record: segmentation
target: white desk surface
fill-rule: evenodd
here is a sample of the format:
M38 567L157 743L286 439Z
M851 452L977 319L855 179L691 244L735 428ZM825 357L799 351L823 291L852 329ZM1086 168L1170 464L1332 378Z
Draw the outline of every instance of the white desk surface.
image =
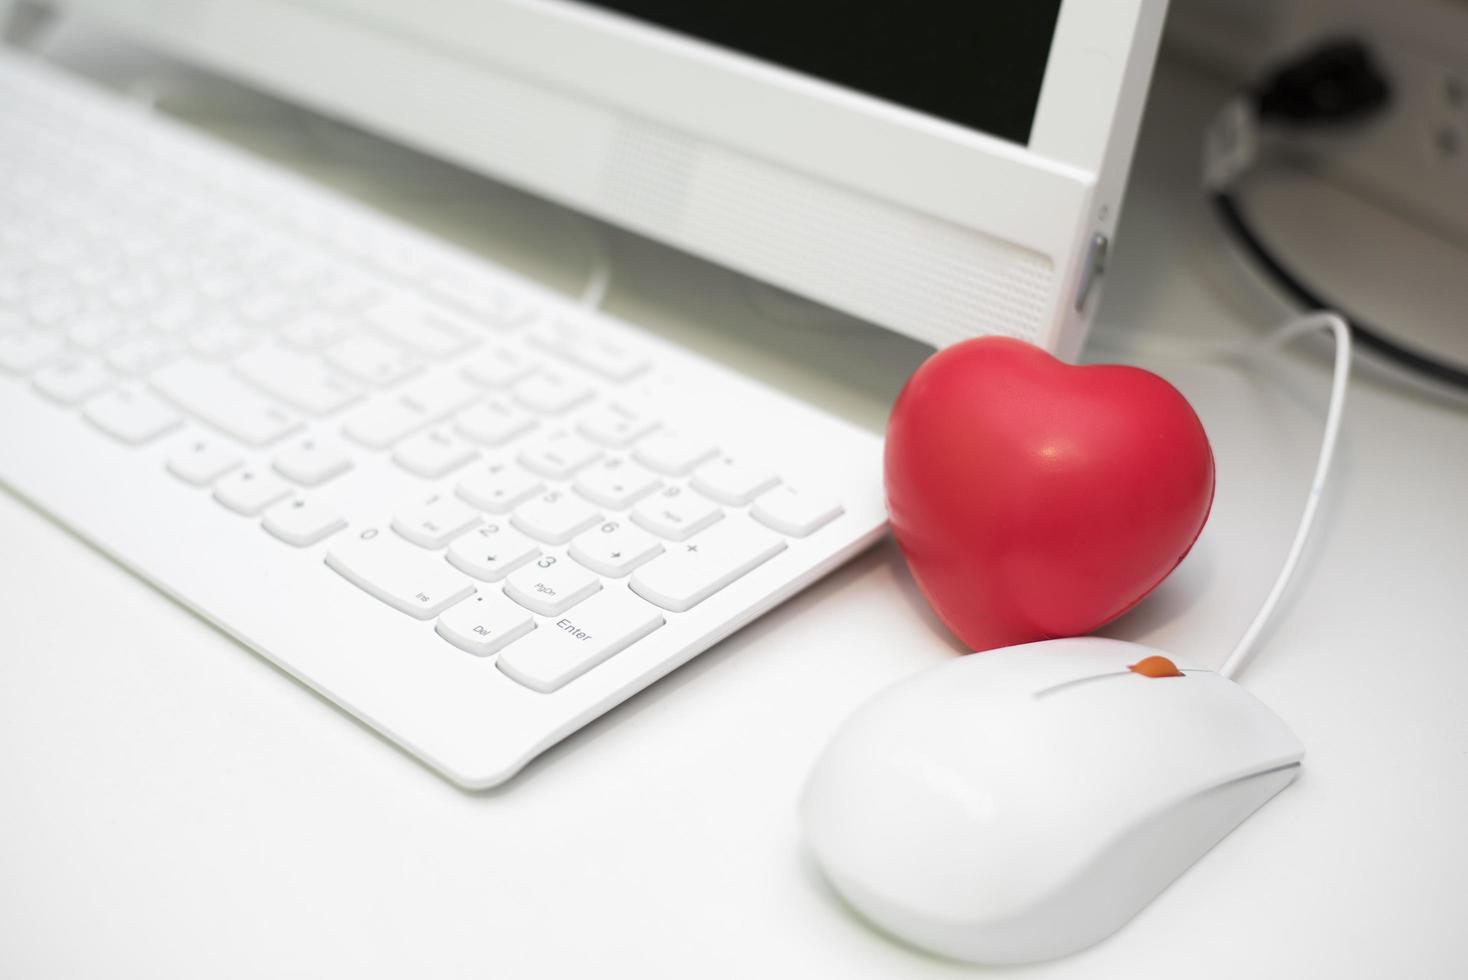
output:
M923 606L894 548L884 544L551 751L500 792L462 792L12 497L0 497L0 972L13 978L142 977L934 976L981 972L928 958L870 931L836 903L801 854L794 803L811 761L841 718L888 683L956 654ZM1461 619L1468 596L1468 410L1361 378L1351 396L1341 457L1305 571L1245 682L1295 728L1309 749L1305 776L1241 827L1115 937L1075 957L1014 973L1037 977L1461 977L1468 968L1468 649ZM1194 402L1213 437L1219 468L1217 507L1196 552L1151 600L1108 631L1216 665L1271 582L1297 515L1319 436L1329 365L1317 350L1260 371L1130 355L1172 378ZM1198 127L1222 89L1169 65L1159 75L1098 331L1108 348L1137 349L1164 337L1244 338L1277 314L1236 271L1194 190ZM175 108L570 290L582 275L584 247L567 215L502 188L411 159L222 86L165 74ZM856 326L857 345L834 317L778 326L759 314L771 305L723 272L622 235L611 236L618 280L607 305L875 427L921 349ZM83 47L94 71L129 78L141 63Z

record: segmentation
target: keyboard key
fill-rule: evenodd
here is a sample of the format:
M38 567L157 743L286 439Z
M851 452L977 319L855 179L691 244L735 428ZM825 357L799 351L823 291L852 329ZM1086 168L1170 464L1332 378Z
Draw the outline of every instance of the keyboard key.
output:
M668 429L661 429L639 441L634 450L634 458L655 471L671 476L684 476L700 463L717 454L717 448L711 442Z
M544 555L532 563L509 574L504 587L505 594L521 605L540 615L549 616L559 615L580 601L600 590L601 582L598 577L575 563L553 555Z
M118 338L138 332L143 327L134 320L110 315L91 315L79 319L71 324L66 330L66 338L73 346L89 351L96 350ZM0 355L0 364L3 364L3 355Z
M539 556L540 550L537 544L508 525L501 523L488 523L457 537L449 544L447 560L462 571L478 579L491 582L498 581L511 571L528 561Z
M55 335L35 330L21 330L0 335L0 368L15 374L27 374L61 355L64 350L64 342Z
M590 500L614 510L623 510L662 485L660 478L636 463L619 457L601 460L580 471L576 476L573 485L577 491Z
M535 305L528 295L513 287L470 273L446 269L432 276L426 284L430 292L473 316L479 322L489 327L504 328L520 325L532 318L535 312Z
M536 440L522 449L518 456L519 461L528 468L550 479L562 480L570 477L578 470L594 461L602 455L602 450L585 439L566 430L558 430Z
M314 356L305 355L271 344L243 353L234 362L235 371L260 390L285 402L296 409L314 415L326 415L362 398L362 388L329 369Z
M248 387L222 366L182 363L158 370L150 378L150 385L168 400L205 423L232 437L250 445L261 446L277 441L302 427L300 421Z
M259 335L245 326L232 322L210 322L197 327L187 334L187 345L190 351L203 358L214 360L231 358L253 347L259 340Z
M425 548L434 549L442 548L452 539L481 522L480 514L453 497L442 494L435 494L399 509L392 521L392 528L405 538Z
M464 364L464 373L471 380L481 385L492 388L505 388L526 377L536 369L537 365L533 358L518 349L497 345L476 354Z
M312 292L312 297L329 309L345 313L352 313L380 299L383 291L366 277L349 272L339 272L316 284Z
M400 399L436 421L443 419L465 407L481 395L475 388L454 376L429 377L413 382L399 392Z
M456 489L459 496L480 509L497 514L505 514L545 486L540 478L518 466L507 462L497 462L489 465L486 469L470 473L461 480Z
M490 446L499 446L528 431L538 424L535 418L504 398L492 398L468 408L456 417L455 424L460 432L479 443Z
M305 438L278 453L273 460L274 469L294 482L307 486L317 486L349 470L353 464L350 457L337 445L312 438Z
M405 404L395 397L389 397L371 403L357 410L347 418L342 430L348 437L370 449L384 449L434 421L416 408Z
M439 616L435 629L441 637L468 653L483 657L490 656L509 644L528 634L536 628L535 620L523 609L501 595L478 593L454 605Z
M302 250L291 249L278 255L274 265L274 276L283 285L292 289L298 289L323 283L328 280L334 270L330 263L318 256Z
M182 416L165 402L142 389L124 388L103 393L88 401L83 408L84 417L108 434L128 444L141 444L159 436L181 424Z
M632 520L649 531L675 541L681 541L719 521L723 516L723 511L718 505L697 493L678 486L670 486L640 502L631 512Z
M668 552L633 572L629 584L633 591L664 609L680 612L690 609L786 549L785 541L741 516L723 521L684 544L673 546Z
M553 692L657 630L665 621L661 613L623 588L605 590L587 599L562 617L537 629L534 634L506 649L497 660L497 667L515 681L540 693Z
M362 382L381 386L393 384L420 370L421 360L401 347L369 336L354 336L340 341L326 350L324 356L333 367Z
M170 294L166 299L150 308L144 315L148 325L159 331L177 334L194 324L200 318L200 312L191 299L183 294Z
M178 341L170 337L143 334L125 338L108 349L104 358L108 365L121 373L133 375L145 374L155 370L170 362L181 352L182 348Z
M195 272L195 262L191 254L187 253L180 247L156 255L151 263L154 270L166 280L177 283L190 280ZM100 233L98 237L105 237L111 234L111 230ZM118 270L117 275L126 275L125 267Z
M436 478L447 474L473 460L479 454L472 446L443 429L433 429L408 438L398 444L393 453L393 460L404 468L417 475L427 478Z
M126 275L126 268L113 261L98 258L80 260L80 264L75 264L70 267L71 281L89 293L115 284L119 277Z
M662 542L631 524L619 521L607 521L577 536L570 544L569 553L579 563L600 574L612 577L620 577L662 553L664 549Z
M565 491L553 490L529 499L514 511L511 520L515 527L538 540L551 544L562 544L600 520L601 513L595 506Z
M86 358L64 358L38 370L33 377L33 383L40 392L53 400L65 405L77 404L105 389L110 384L111 374L98 360Z
M567 375L555 372L542 371L526 378L512 389L515 396L522 404L534 411L544 414L561 414L591 399L594 394L592 388Z
M300 495L276 504L266 511L262 523L265 530L285 542L297 547L308 547L346 527L346 521L334 510L317 500Z
M239 301L236 307L242 319L248 323L258 325L273 325L279 323L297 311L297 304L284 292L268 287L255 289Z
M750 512L752 517L769 527L784 534L797 537L805 537L840 516L845 511L839 502L786 484L769 491L758 498Z
M135 310L146 305L159 298L160 288L157 282L134 277L130 277L112 285L106 292L107 303L118 310L128 311Z
M532 343L606 379L617 382L626 382L648 369L650 362L647 357L618 339L606 336L604 330L596 325L580 324L565 320L558 321L534 332L530 338Z
M79 297L69 292L57 292L37 294L27 305L27 313L31 322L38 326L51 327L79 314L84 310L84 304Z
M256 516L272 504L288 496L291 492L290 486L268 470L255 467L247 467L225 475L215 483L213 495L216 500L228 508L246 516Z
M218 440L194 437L189 439L170 455L166 464L168 471L187 482L196 486L207 486L223 475L243 464L243 457L230 446Z
M603 403L589 409L578 419L577 426L580 432L602 445L612 448L623 448L657 428L659 422L641 415L622 405L615 403Z
M414 282L420 280L428 269L430 260L427 254L411 244L399 241L390 236L380 233L355 241L358 248L357 254L371 262L379 270L402 279Z
M279 327L279 337L285 344L298 349L312 351L319 350L351 335L356 330L353 322L343 317L318 311L307 311L292 316Z
M326 554L326 564L358 587L391 606L417 619L426 620L438 615L450 606L475 593L475 586L438 557L424 552L394 536L370 527L359 533L335 539Z
M232 269L217 269L196 278L193 284L198 293L212 304L217 304L238 296L246 292L250 284L248 279Z
M428 357L442 357L455 353L472 345L476 331L474 324L439 308L404 297L395 297L374 304L363 314L367 323L380 334L416 353Z
M347 435L369 448L384 449L401 439L452 414L477 396L477 392L465 383L452 379L425 379L415 383L397 394L383 397L355 411L348 418L343 428Z
M716 500L734 506L748 505L756 496L780 482L778 476L772 471L758 464L739 458L726 455L711 461L698 468L690 483L695 489Z

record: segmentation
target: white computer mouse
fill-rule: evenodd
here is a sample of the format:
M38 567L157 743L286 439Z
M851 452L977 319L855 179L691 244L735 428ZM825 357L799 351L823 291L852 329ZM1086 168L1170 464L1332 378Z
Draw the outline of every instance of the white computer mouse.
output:
M1237 684L1212 671L1179 664L1180 675L1148 676L1129 667L1163 654L1143 646L1095 637L1040 642L961 658L899 683L863 706L841 727L814 767L800 806L805 837L817 863L837 891L871 922L916 946L957 959L992 964L1031 962L1073 953L1112 934L1225 835L1297 776L1303 754L1301 742L1274 713ZM1164 674L1169 662L1149 661Z

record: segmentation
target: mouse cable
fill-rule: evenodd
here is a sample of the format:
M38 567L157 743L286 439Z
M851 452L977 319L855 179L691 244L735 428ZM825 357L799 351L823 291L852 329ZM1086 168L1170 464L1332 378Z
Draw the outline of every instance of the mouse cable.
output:
M1298 566L1315 520L1338 440L1348 386L1352 354L1352 332L1344 318L1334 312L1318 311L1299 315L1251 347L1258 351L1276 349L1300 337L1328 330L1335 339L1335 355L1331 394L1318 458L1305 505L1292 543L1274 585L1252 621L1217 672L1232 679L1250 658L1265 627L1277 608Z
M1222 227L1249 258L1288 297L1307 310L1340 309L1286 264L1257 234L1232 189L1258 162L1264 138L1291 131L1338 131L1361 124L1382 111L1390 102L1390 87L1365 46L1353 39L1335 39L1324 43L1274 71L1226 105L1207 130L1205 138L1204 183ZM1351 313L1346 319L1357 342L1376 356L1434 382L1468 391L1468 371L1392 340L1384 330Z
M1328 329L1335 341L1335 359L1331 393L1318 460L1295 537L1277 579L1262 606L1219 670L1224 676L1233 677L1250 657L1260 636L1283 596L1300 560L1315 519L1318 503L1326 484L1340 430L1353 352L1353 334L1343 317L1329 310L1296 315L1267 335L1249 341L1212 343L1193 340L1181 340L1159 343L1152 339L1125 348L1109 345L1104 334L1093 333L1092 340L1119 353L1132 353L1165 359L1239 361L1251 360L1276 350L1297 338Z

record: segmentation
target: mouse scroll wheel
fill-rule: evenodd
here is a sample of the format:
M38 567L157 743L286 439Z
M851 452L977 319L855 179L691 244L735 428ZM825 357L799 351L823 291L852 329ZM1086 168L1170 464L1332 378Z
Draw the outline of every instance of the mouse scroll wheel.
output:
M1128 670L1149 678L1180 677L1185 676L1170 659L1160 656L1150 656L1128 667Z

